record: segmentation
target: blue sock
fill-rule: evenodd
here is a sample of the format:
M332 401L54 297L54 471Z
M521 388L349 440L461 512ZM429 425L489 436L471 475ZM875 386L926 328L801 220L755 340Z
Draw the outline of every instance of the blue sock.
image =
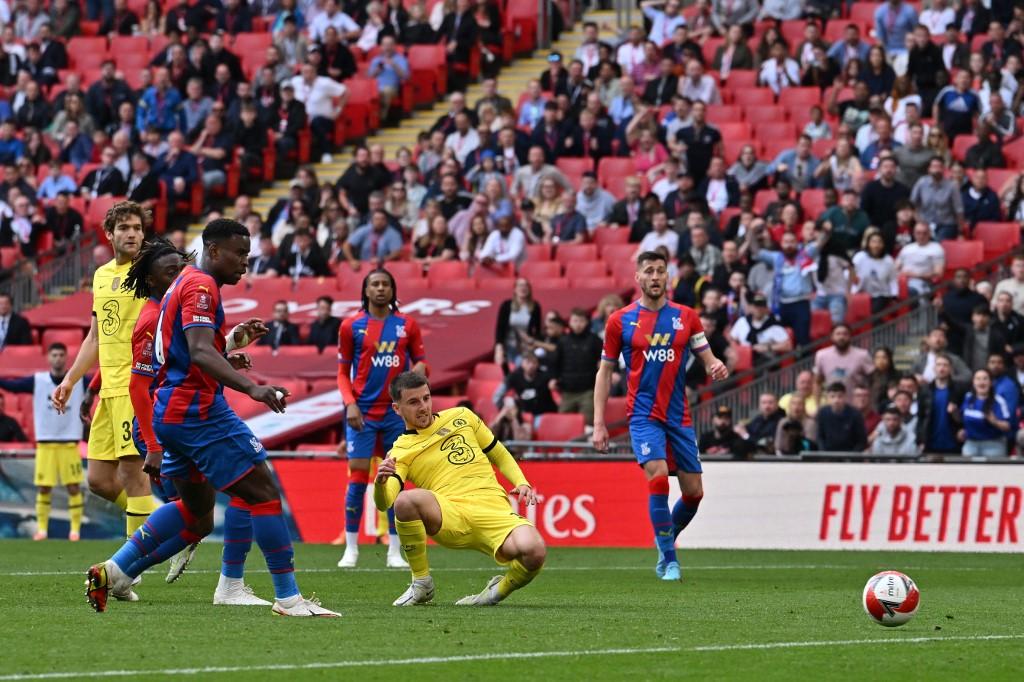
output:
M123 546L113 555L112 560L127 575L134 578L150 567L166 560L200 538L186 528L195 520L180 500L173 503L163 505L151 514L143 526L133 534Z
M397 531L395 523L395 514L393 506L387 510L388 526L389 535L397 535Z
M277 499L270 502L250 505L253 535L263 554L273 582L275 596L279 601L299 594L294 572L294 555L290 533L283 515L281 501Z
M677 562L672 531L672 519L668 505L669 482L667 476L660 476L649 480L649 514L654 531L656 544L664 563Z
M672 510L673 532L674 537L679 535L689 524L697 513L702 496L684 496L677 501Z
M345 501L345 532L358 532L362 518L364 507L365 495L368 484L368 472L356 470L350 472L350 478L347 489Z
M251 548L253 537L253 528L250 507L237 497L232 499L224 514L224 542L222 554L222 565L221 574L226 577L240 579L244 577L244 566L247 555Z

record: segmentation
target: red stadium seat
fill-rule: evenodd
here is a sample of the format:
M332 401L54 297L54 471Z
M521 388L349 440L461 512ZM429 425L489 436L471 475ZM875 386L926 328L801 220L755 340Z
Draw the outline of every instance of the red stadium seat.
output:
M520 276L529 280L540 278L554 278L561 277L561 263L550 261L527 261L520 266L519 273Z
M540 415L535 436L538 441L567 441L584 436L585 424L582 414L561 414L550 413Z
M596 261L571 261L566 264L565 274L566 278L575 279L589 277L604 277L608 275L608 267L605 261L598 260Z
M979 240L949 240L940 242L946 256L946 275L951 276L957 269L962 268L972 269L984 260L984 243Z
M273 42L273 35L268 32L254 32L252 33L238 33L234 38L232 45L232 52L239 53L261 50L266 50Z
M831 153L835 146L835 140L830 139L813 140L811 149L814 156L820 159L826 159Z
M783 89L780 93L778 101L779 104L788 108L808 108L821 102L821 92L819 88L815 87L795 87Z
M733 122L731 123L724 123L716 126L719 130L723 139L748 140L753 137L751 125L745 122Z
M515 278L486 278L476 281L476 288L481 291L487 291L492 292L496 291L505 292L510 292L514 289Z
M476 380L499 381L504 381L505 375L500 365L493 363L477 363L474 367L472 378Z
M725 139L723 142L723 157L727 165L731 165L737 161L744 147L748 145L753 145L756 154L761 155L761 145L759 141L755 140L733 140Z
M475 403L479 400L483 400L492 401L495 393L504 381L500 379L494 380L474 379L470 380L467 386L467 398L471 401Z
M568 279L561 277L555 278L537 278L530 280L530 284L534 292L542 290L559 290L566 289L569 285Z
M1002 149L1005 159L1010 167L1016 169L1024 169L1024 138L1020 138L1006 145Z
M615 178L623 178L627 176L636 175L635 161L631 158L605 157L598 163L598 176L602 185L607 188L610 181Z
M742 90L756 87L758 72L753 70L743 70L737 69L729 72L724 85L724 93L734 93ZM732 103L736 103L734 97Z
M953 158L960 161L963 161L969 148L978 143L978 138L973 135L958 135L953 139L952 152Z
M753 356L752 347L747 345L732 344L731 347L735 355L735 364L733 368L733 374L738 374L752 369L753 365Z
M723 123L730 122L740 122L744 120L744 111L742 107L731 105L708 105L706 109L706 119L713 125L718 126Z
M150 45L148 37L144 36L129 36L115 35L110 41L110 54L117 56L130 53L136 53L148 55L150 51Z
M14 264L21 259L21 252L20 247L2 247L0 250L0 268L6 270L14 266Z
M526 262L550 261L552 258L552 250L550 245L546 244L528 244L526 247Z
M785 122L788 118L788 111L783 107L774 104L770 105L761 105L745 107L746 120L754 125L762 123Z
M19 361L25 361L36 362L43 352L41 347L37 345L28 345L24 346L6 345L0 352L0 363L10 367L18 367Z
M504 280L514 276L515 272L514 267L512 263L506 263L502 264L496 263L486 265L481 263L474 268L473 279L478 283L484 281L497 279Z
M570 286L576 289L596 289L608 291L610 292L616 288L616 279L610 276L594 277L569 278Z
M389 271L399 282L403 282L408 279L419 280L423 278L423 265L417 262L401 261L390 261L384 265L385 269ZM416 287L416 284L411 285Z
M759 123L755 122L755 134L760 140L782 139L791 140L797 137L794 127L790 122L769 122Z
M828 310L812 310L810 333L811 341L828 338L831 334L832 322L831 315Z
M1020 229L1015 222L979 222L974 227L973 238L983 243L984 260L988 260L1015 250L1021 241Z
M590 244L563 244L558 246L555 256L556 260L561 263L567 263L573 261L593 261L598 259L598 249L596 245Z
M755 88L753 89L742 89L733 93L733 103L740 106L774 105L774 96L771 90L766 88Z
M458 285L469 279L468 268L466 263L459 261L443 261L432 264L428 277L428 282L431 287Z
M462 402L468 400L465 395L452 396L446 395L433 395L432 393L431 398L432 408L436 413L446 409L450 409L456 407Z
M825 211L825 192L821 189L804 189L799 196L801 206L805 215L810 219L817 219L818 216Z
M41 345L44 351L53 343L59 342L64 344L69 347L74 346L80 346L84 337L84 330L80 328L55 328L47 328L43 333L41 339Z
M585 157L561 157L556 160L556 167L563 172L573 185L578 187L583 174L594 169L593 159Z
M866 320L871 317L871 302L870 295L863 293L855 293L848 296L848 304L846 318L846 323L852 326L858 332L864 330L857 327L861 327Z
M608 399L605 408L605 420L610 432L612 436L627 432L628 404L628 398L624 397L612 397Z
M592 233L592 242L600 248L609 245L620 245L628 242L629 234L629 229L604 227L600 227Z
M636 244L625 243L621 244L609 244L601 247L601 257L612 269L613 274L617 274L615 268L619 266L622 262L628 262L632 267L632 260L637 251L638 246ZM626 231L623 227L623 231Z

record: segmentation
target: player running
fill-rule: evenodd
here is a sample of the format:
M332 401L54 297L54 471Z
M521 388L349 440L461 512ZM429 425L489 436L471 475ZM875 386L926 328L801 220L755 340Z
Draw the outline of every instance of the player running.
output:
M627 407L630 436L634 452L647 477L649 490L649 513L659 553L655 574L664 580L673 581L682 579L675 549L675 539L694 517L703 495L701 465L686 395L685 374L688 350L692 350L703 363L708 376L717 382L728 377L728 369L711 351L698 316L692 308L667 300L667 260L656 251L638 254L636 278L642 293L640 300L612 313L607 322L604 348L595 386L593 444L599 451L607 451L609 437L604 415L613 373L622 354L628 373ZM669 472L677 473L683 496L669 513Z
M146 301L133 332L133 360L130 392L136 416L133 433L137 449L146 453L145 469L159 471L164 452L153 430L153 398L157 386L153 352L161 301L164 294L186 265L192 263L194 254L177 250L169 241L160 236L147 241L128 272L123 287ZM222 568L213 603L220 605L250 605L271 606L270 602L257 597L243 581L245 559L252 544L252 526L249 506L239 499L233 498L225 511ZM227 352L252 342L268 332L260 319L251 319L234 328L227 339ZM194 556L198 543L194 543L171 558L166 581L172 584L182 575ZM165 475L153 477L154 488L165 503L179 499L172 481ZM235 369L248 369L252 362L245 353L227 356Z
M392 409L387 387L399 373L409 370L426 375L424 344L419 327L415 320L398 311L397 286L393 276L386 269L375 269L364 278L362 286L362 309L344 321L339 330L338 385L346 410L346 434L349 476L345 505L345 550L337 565L341 568L355 568L359 557L358 539L371 460L378 442L386 453L405 429L402 420ZM386 564L388 568L408 568L409 564L401 557L401 544L394 525L394 510L388 511L389 543Z
M86 597L96 611L104 611L109 593L117 597L129 593L133 577L203 538L212 530L216 489L243 500L251 509L253 534L265 558L275 590L274 613L291 616L339 616L300 594L294 574L292 542L282 509L279 491L267 464L264 447L228 405L223 395L225 385L281 413L287 392L276 386L261 386L235 370L225 356L227 342L222 332L225 317L219 290L225 284L236 284L245 273L250 245L246 228L235 220L219 219L208 224L203 233L202 267L186 266L164 296L157 325L154 353L158 383L154 413L155 434L164 451L159 472L173 480L181 499L159 509L109 560L89 568Z
M83 510L83 495L81 488L83 473L79 444L83 436L83 422L80 416L80 408L85 399L86 385L85 379L75 383L67 402L68 411L57 413L50 399L52 393L63 380L66 373L67 349L65 344L56 341L47 348L47 357L50 367L49 372L37 372L30 376L16 379L0 379L0 389L16 393L33 394L33 416L36 447L34 481L37 488L36 511L38 528L32 539L39 541L47 539L49 518L51 511L51 491L59 482L67 488L70 527L68 541L79 541Z
M401 417L406 428L379 468L374 487L374 501L379 510L394 508L398 533L411 566L413 583L392 605L409 606L431 602L435 592L426 552L427 535L442 546L454 549L474 549L488 555L509 569L505 575L493 577L481 593L461 598L456 605L494 605L531 582L543 567L547 552L542 537L529 521L511 510L508 494L516 495L524 505L536 504L536 495L514 459L477 415L465 408L454 408L433 414L428 379L419 373L403 372L389 386L394 409ZM496 477L492 465L515 487L507 494ZM417 488L403 491L406 482L413 483Z
M129 537L141 526L156 506L148 478L143 471L143 459L135 446L131 433L134 414L129 393L131 358L131 336L143 302L121 288L132 261L142 247L147 213L140 205L128 200L113 204L104 218L103 229L114 251L114 259L97 269L93 279L93 303L90 329L71 368L52 395L56 412L63 414L77 384L98 361L102 376L99 405L93 418L88 441L88 487L95 494L114 503L126 512L126 529Z

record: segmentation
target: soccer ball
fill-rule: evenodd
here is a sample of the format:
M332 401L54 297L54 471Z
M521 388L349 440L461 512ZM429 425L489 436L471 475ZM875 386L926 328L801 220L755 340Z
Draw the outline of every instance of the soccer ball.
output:
M870 578L863 591L863 606L866 612L876 623L888 627L900 626L910 621L917 611L920 601L920 593L915 583L906 575L897 571L883 571Z

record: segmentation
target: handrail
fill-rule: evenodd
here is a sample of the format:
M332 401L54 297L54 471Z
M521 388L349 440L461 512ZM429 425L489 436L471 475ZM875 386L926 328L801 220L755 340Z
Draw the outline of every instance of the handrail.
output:
M20 273L0 283L0 292L11 296L16 310L23 310L43 303L47 297L62 289L77 290L83 278L91 274L93 266L92 251L98 241L96 233L81 233L67 251L44 263L35 267L31 273Z

